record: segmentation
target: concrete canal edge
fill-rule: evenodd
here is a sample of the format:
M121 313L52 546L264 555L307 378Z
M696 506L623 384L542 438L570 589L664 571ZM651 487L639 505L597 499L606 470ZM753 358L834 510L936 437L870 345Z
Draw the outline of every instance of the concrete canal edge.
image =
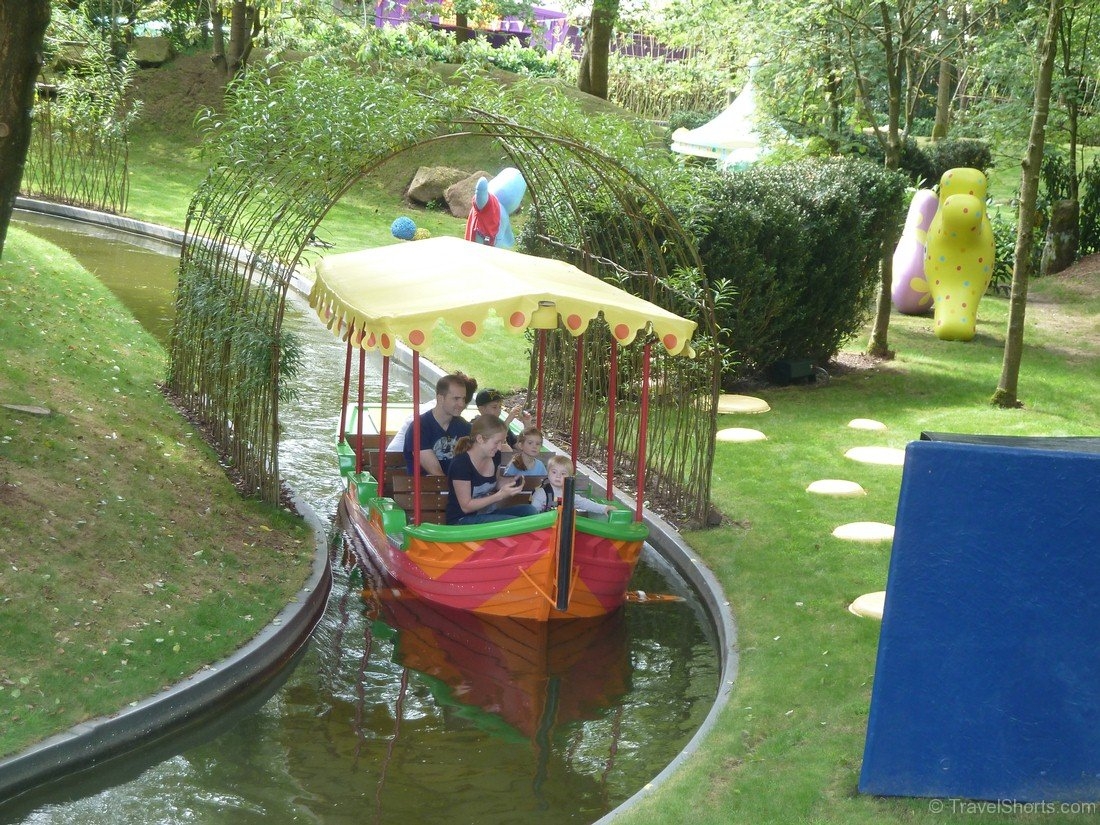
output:
M332 584L326 527L304 502L295 502L313 528L317 543L311 576L294 600L259 635L232 656L149 699L135 703L116 715L83 723L20 754L0 761L0 801L104 763L153 740L167 737L279 671L303 647L323 613ZM728 702L738 673L736 630L732 612L719 582L668 523L646 508L642 516L650 531L649 544L700 596L715 635L720 661L717 693L707 717L682 751L636 794L599 820L595 825L607 825L645 798L671 777L700 746ZM181 231L114 215L54 203L17 198L16 209L72 221L91 224L179 246L184 238ZM434 383L443 372L422 358L422 379ZM599 487L607 484L599 475L583 465L579 468ZM308 283L297 278L292 286L308 295Z

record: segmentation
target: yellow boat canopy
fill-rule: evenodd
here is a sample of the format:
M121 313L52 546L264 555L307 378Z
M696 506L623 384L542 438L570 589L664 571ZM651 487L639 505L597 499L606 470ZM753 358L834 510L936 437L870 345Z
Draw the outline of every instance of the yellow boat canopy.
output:
M349 327L355 330L354 344L391 355L399 339L418 352L430 341L432 330L441 318L470 343L479 339L490 311L496 312L509 332L518 333L530 328L555 329L560 321L575 336L581 335L595 316L602 313L617 341L625 346L650 326L669 354L695 355L689 343L697 324L588 274L570 264L450 237L437 237L326 257L319 262L309 302L322 319L340 334Z

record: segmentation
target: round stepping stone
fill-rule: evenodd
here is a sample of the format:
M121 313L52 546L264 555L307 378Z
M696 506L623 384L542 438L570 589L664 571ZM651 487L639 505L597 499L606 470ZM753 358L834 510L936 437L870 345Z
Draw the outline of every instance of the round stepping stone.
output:
M887 429L885 424L876 420L865 418L854 418L847 425L849 428L872 431L883 431Z
M876 522L854 522L838 526L833 530L832 535L837 538L846 540L870 542L888 541L893 539L894 533L893 525Z
M749 442L766 440L766 435L758 430L734 427L720 430L716 433L716 440L726 442Z
M876 591L861 595L852 602L848 607L849 612L858 616L881 620L883 615L885 595L885 591Z
M904 462L905 451L898 448L869 446L871 447L857 447L849 449L844 455L849 458L863 463L902 466Z
M771 409L767 402L762 399L750 396L731 394L723 394L719 396L717 411L720 414L749 413L763 413Z
M864 488L856 482L836 479L823 479L811 483L807 488L807 492L824 495L841 496L853 496L866 495Z

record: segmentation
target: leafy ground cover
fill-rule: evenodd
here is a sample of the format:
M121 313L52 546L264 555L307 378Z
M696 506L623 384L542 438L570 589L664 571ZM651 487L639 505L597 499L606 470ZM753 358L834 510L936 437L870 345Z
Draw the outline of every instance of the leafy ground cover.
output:
M938 342L927 319L894 316L890 332L897 359L878 363L859 355L866 338L854 339L830 369L831 379L811 387L746 387L769 402L772 411L758 416L723 416L719 425L760 428L769 440L746 444L719 443L714 471L713 499L725 518L723 526L685 536L723 584L738 622L739 671L732 699L707 742L674 778L624 819L625 823L936 823L945 821L1038 822L1040 817L939 810L924 800L884 800L860 796L856 790L874 670L878 624L846 612L856 595L884 588L889 545L850 543L831 537L834 526L859 519L893 523L901 475L899 468L858 464L843 456L849 446L903 446L924 430L1041 435L1096 435L1100 418L1093 400L1100 389L1100 261L1090 259L1062 275L1033 282L1018 411L989 406L1000 369L1008 302L1000 298L983 298L977 339L967 344ZM114 669L150 664L177 643L162 627L189 630L173 613L155 616L141 606L182 602L159 597L172 578L155 566L127 577L122 584L137 582L132 611L107 616L99 592L85 593L91 582L45 569L60 564L47 537L33 574L3 583L5 597L16 588L68 587L41 603L91 613L47 628L39 642L66 652L38 666L70 668L77 683L89 680L91 693L118 705L121 694L101 667L108 639L148 653ZM186 102L176 102L176 115L148 128L134 148L133 214L179 226L202 168ZM331 235L366 245L372 225L382 238L400 204L393 179L366 186L343 204ZM162 408L157 419L136 430L115 419L97 432L96 446L116 448L86 466L132 465L130 441L158 432L169 453L191 443L185 427ZM431 355L441 365L507 386L498 366L502 359L523 366L522 340L511 341L516 350L445 347ZM203 525L210 490L176 490L180 530L193 533ZM852 478L868 491L859 500L820 498L805 493L808 483L822 477ZM89 384L69 388L73 399L102 410L97 381L109 384L111 361L87 367ZM68 324L95 305L75 287L58 289L54 303ZM17 689L23 701L46 670L5 671L0 709ZM111 506L102 517L118 523L114 547L124 547L132 527L125 504L97 495ZM8 381L11 387L32 386L43 377L44 354L38 365L23 363ZM55 482L54 497L81 491L72 478L88 484L93 475L69 472ZM19 509L27 532L50 508L36 502ZM856 417L874 418L888 425L884 432L855 431L846 424ZM85 532L67 529L69 555L95 552L95 546L79 547ZM194 551L167 550L178 563L195 565ZM9 302L25 325L27 294ZM125 350L127 370L138 371L131 361L148 343ZM126 462L121 461L111 433L127 440ZM60 346L54 353L60 364L81 354ZM4 533L4 578L14 542ZM81 644L95 655L81 659L66 658ZM74 443L68 431L50 435L51 443ZM211 507L211 517L230 509L228 498ZM156 595L143 603L137 597L147 583ZM85 428L98 425L90 413L79 420ZM1076 821L1073 817L1045 816L1041 821ZM157 379L154 365L142 389ZM43 269L30 259L19 267ZM128 385L125 394L147 397ZM24 404L39 397L28 390ZM123 497L139 495L129 486Z

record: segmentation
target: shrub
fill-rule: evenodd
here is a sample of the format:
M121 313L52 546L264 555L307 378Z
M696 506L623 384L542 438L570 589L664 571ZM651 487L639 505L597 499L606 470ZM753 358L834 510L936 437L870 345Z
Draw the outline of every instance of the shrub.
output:
M903 143L899 164L899 171L906 175L913 185L923 188L930 188L939 182L939 176L933 163L912 137L907 137ZM879 139L874 134L853 133L845 137L840 137L837 141L838 153L844 156L857 156L881 165L885 163L885 150Z
M881 242L885 232L903 219L905 179L876 164L850 158L823 161L807 160L780 166L757 166L745 171L711 178L702 203L709 212L698 248L711 282L728 281L736 294L719 319L725 343L739 362L736 374L724 376L725 382L759 373L786 357L808 357L820 365L834 357L845 340L857 332L869 317L877 285Z
M945 171L956 168L974 168L986 173L993 167L992 153L988 144L983 141L970 139L946 139L932 143L926 152L929 162L932 176L929 185L937 184Z

